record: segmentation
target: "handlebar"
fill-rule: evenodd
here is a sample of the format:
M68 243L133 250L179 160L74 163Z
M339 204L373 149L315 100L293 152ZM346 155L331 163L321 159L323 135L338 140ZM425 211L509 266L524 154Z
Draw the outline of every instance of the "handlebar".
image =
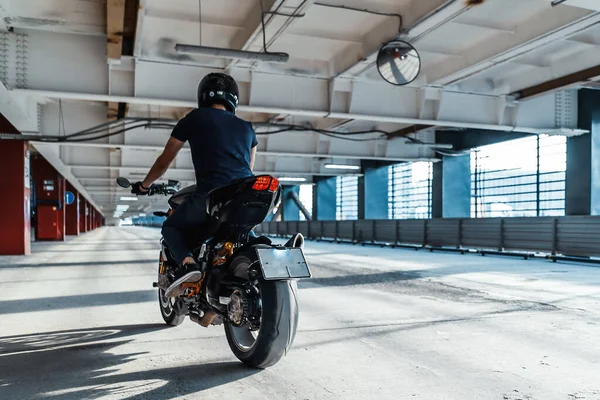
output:
M157 194L170 195L175 194L179 189L179 181L173 181L169 180L169 182L165 184L166 183L160 184L152 184L149 188L147 195L152 196ZM131 187L131 183L128 179L120 176L117 180L117 184L123 188L127 188Z
M149 189L147 195L152 196L156 194L171 195L176 193L178 189L173 186L169 186L168 184L154 184L149 187Z

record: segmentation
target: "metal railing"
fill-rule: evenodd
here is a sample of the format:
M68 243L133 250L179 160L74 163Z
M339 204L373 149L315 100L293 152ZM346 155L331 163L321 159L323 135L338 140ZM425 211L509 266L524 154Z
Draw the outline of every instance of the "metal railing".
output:
M257 234L286 236L299 232L309 239L342 242L384 244L395 246L408 245L418 247L465 250L479 250L493 252L522 252L543 253L554 256L577 257L600 257L600 216L570 216L566 217L544 217L456 219L390 220L318 221L300 221L266 222L254 229Z

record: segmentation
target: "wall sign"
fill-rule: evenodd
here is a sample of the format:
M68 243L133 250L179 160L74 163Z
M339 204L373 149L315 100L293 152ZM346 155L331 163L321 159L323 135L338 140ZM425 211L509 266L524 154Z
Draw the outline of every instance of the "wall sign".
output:
M69 205L73 204L75 200L75 196L72 192L68 191L66 191L65 194L65 198L64 200L65 204Z

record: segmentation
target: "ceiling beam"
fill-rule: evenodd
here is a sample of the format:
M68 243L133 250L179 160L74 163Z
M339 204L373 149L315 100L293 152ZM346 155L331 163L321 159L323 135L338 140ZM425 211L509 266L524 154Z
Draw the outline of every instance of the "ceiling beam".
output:
M107 24L106 28L107 40L107 57L109 62L120 62L122 51L126 0L107 0L106 4L107 8Z
M402 162L412 160L412 157L382 156L374 156L366 154L350 154L328 153L301 152L277 151L264 151L258 150L256 155L261 156L294 157L301 158L335 158L353 160L370 160L393 161ZM118 149L127 150L154 151L159 152L164 150L164 146L156 145L129 144L107 143L85 142L73 142L69 143L63 142L58 144L59 146L66 147L95 148ZM413 132L408 132L403 135L399 134L400 130L390 134L390 137L399 137ZM190 152L190 148L186 146L180 150L183 154ZM417 144L410 144L410 146L420 146ZM429 145L424 146L429 148Z
M350 119L385 123L431 125L446 127L468 128L503 131L517 131L525 133L542 134L554 134L577 135L585 132L579 130L556 128L554 120L550 121L550 114L540 114L536 116L540 118L539 126L502 125L498 123L496 114L491 112L491 102L495 104L499 98L491 96L453 92L445 92L440 106L439 119L421 118L416 111L405 116L378 114L372 114L373 110L363 110L364 113L358 112L358 106L354 112L330 112L326 110L315 110L269 106L239 105L238 112L277 114L285 114L309 117L339 119L343 120ZM153 98L143 98L131 96L116 96L101 94L62 92L28 89L11 89L11 93L27 94L38 97L108 102L113 101L134 104L158 105L193 108L197 105L194 101L190 101ZM456 116L455 108L459 100L465 115ZM482 110L486 114L474 113L473 109ZM363 98L360 103L370 102L370 98ZM400 94L402 89L394 89L396 95ZM411 97L407 103L418 102ZM408 88L406 95L414 96ZM451 115L460 120L450 120ZM379 103L384 103L380 95ZM549 113L553 110L544 110ZM540 102L539 107L544 106Z
M424 130L429 129L435 127L432 125L413 125L398 130L390 133L387 137L391 139L394 138L404 137L410 134L414 134Z
M545 94L552 91L566 88L572 85L589 81L600 76L600 66L597 66L590 68L551 80L523 89L513 94L517 99L522 100Z
M514 33L500 32L492 39L481 42L462 53L462 58L442 61L426 68L423 72L429 83L437 85L452 85L486 71L493 67L497 67L548 45L554 45L559 41L584 32L600 23L600 12L592 12L574 7L554 8L548 7L539 14L515 27Z
M0 1L0 32L7 32L8 28L5 21L6 18L10 17L9 8L10 6L10 2L4 1Z
M254 175L269 174L280 176L329 176L347 174L356 175L355 171L350 170L345 172L342 170L333 170L330 172L295 171L258 171L253 171ZM145 166L119 166L97 165L86 165L82 164L74 165L70 164L65 167L72 169L106 170L115 170L138 171L148 171L150 167L149 165ZM181 173L194 174L194 169L182 168L171 168L166 172L171 173ZM434 159L426 158L416 158L409 161L435 161ZM175 179L171 176L164 179ZM84 177L77 178L86 181Z

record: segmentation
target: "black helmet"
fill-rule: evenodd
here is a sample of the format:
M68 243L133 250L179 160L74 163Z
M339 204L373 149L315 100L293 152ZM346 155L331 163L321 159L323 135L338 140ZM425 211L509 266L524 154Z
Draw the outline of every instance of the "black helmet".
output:
M239 103L239 93L237 84L231 76L223 73L210 73L203 78L198 87L197 95L198 95L198 108L210 107L214 104L221 104L225 106L227 110L235 114Z

